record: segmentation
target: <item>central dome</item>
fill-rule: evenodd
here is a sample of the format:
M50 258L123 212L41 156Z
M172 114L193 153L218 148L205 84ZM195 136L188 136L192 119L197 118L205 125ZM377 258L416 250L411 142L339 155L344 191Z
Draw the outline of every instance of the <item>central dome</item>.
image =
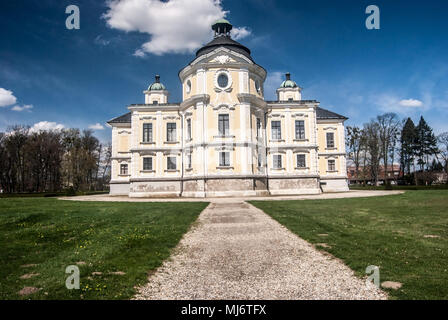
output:
M251 51L246 47L235 40L231 39L230 32L233 27L230 22L224 19L218 19L212 26L212 28L215 32L215 38L197 51L196 54L196 58L209 53L216 49L220 47L224 47L241 54L253 61L251 55Z

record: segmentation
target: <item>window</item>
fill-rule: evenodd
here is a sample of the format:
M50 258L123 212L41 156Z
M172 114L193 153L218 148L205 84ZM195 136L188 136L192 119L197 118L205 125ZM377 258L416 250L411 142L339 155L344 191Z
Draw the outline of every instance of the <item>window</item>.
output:
M257 120L257 139L261 138L261 121L258 117Z
M328 171L336 171L335 162L335 160L328 160Z
M188 80L186 84L186 92L188 95L191 91L191 89L192 85L190 80Z
M120 167L120 175L128 175L128 165L126 164L121 164Z
M288 98L288 101L292 102L293 100L293 98Z
M281 140L281 122L279 121L273 121L271 122L272 134L272 139L275 140Z
M257 92L260 93L261 93L261 85L259 80L256 80L255 83L255 87Z
M305 138L305 125L303 120L296 120L295 123L295 138L298 140L304 140Z
M230 135L229 134L229 115L225 114L221 114L218 118L218 125L219 135L224 136Z
M280 155L274 155L273 158L273 168L276 169L281 169L282 167L282 156Z
M192 138L192 132L191 119L187 119L187 140L191 140Z
M227 88L229 81L228 76L224 73L222 73L218 75L217 82L219 87L223 89Z
M152 142L153 140L153 134L152 123L144 123L143 126L143 142Z
M176 140L176 123L167 123L167 141L170 142L175 142Z
M306 158L304 154L298 154L297 157L297 167L300 168L305 168L306 166Z
M187 168L190 169L192 168L192 155L191 153L187 155Z
M335 147L334 138L334 133L332 132L328 132L330 133L326 133L327 148L333 148Z
M176 157L168 157L167 160L167 170L176 170Z
M219 166L224 167L230 166L230 153L228 152L220 152L219 157Z
M260 154L258 154L258 160L257 158L258 162L258 167L261 168L262 166L262 155Z
M149 171L153 170L153 168L152 157L147 157L143 158L143 170L145 171Z

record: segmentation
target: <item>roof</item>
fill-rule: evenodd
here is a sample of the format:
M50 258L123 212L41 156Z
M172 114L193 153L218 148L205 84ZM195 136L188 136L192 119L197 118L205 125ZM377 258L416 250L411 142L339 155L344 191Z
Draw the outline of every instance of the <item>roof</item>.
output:
M166 88L162 83L158 83L156 82L152 84L148 87L148 91L155 91L166 90Z
M342 119L347 120L348 118L339 114L333 112L322 108L321 107L317 107L316 110L317 119Z
M215 38L197 51L196 54L196 58L209 53L220 47L224 47L241 54L253 61L250 49L249 49L235 40L231 39L231 37L226 35L222 35Z
M148 88L148 91L155 91L166 90L166 87L161 83L160 82L160 75L156 75L155 78L155 82L151 84Z
M220 24L218 23L227 24L231 24L229 21L223 18L221 19L219 19L213 23L216 24Z
M108 124L117 123L131 123L131 112L129 112L123 115L113 119L107 122Z
M294 88L298 87L296 83L292 80L285 80L285 82L284 80L280 86L280 88Z

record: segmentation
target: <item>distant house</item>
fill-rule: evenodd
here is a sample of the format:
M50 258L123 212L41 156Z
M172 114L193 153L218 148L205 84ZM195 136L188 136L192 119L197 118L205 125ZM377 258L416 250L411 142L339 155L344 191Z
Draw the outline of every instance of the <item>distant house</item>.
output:
M347 166L347 173L348 179L350 184L371 183L373 182L373 179L370 166L360 166L358 169L358 173L356 173L356 168L354 164ZM399 164L388 165L386 176L386 180L392 182L396 181L403 176L403 172ZM378 179L379 183L383 184L385 179L384 180L385 166L380 166L379 170Z

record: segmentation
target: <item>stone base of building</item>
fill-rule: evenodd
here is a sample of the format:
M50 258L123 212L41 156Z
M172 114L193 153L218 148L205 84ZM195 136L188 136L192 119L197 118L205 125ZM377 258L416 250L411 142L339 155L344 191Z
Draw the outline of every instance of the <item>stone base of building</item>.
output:
M319 181L318 177L306 177L302 178L286 177L269 177L269 191L271 195L299 195L320 194L321 192Z
M281 195L302 195L319 194L323 192L341 192L348 191L347 180L342 178L338 179L320 179L317 177L263 177L224 177L202 178L166 179L137 179L127 184L111 184L110 195L127 195L133 198L163 198L184 197L193 198L216 197L239 197L258 196Z
M322 191L326 193L337 192L349 192L348 181L346 177L341 177L339 178L321 178L321 185Z
M118 183L110 183L110 195L117 195L115 196L122 195L129 195L130 191L130 186L129 182L120 183L116 182Z

